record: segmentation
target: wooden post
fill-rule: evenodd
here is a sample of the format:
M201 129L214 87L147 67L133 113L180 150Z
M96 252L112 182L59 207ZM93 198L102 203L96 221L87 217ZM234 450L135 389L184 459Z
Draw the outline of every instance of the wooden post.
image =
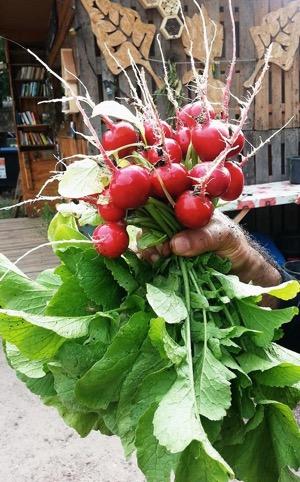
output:
M96 104L100 102L99 93L97 71L97 63L95 49L95 41L91 26L89 17L80 0L76 0L76 15L75 28L77 32L76 36L77 40L76 44L77 48L77 70L81 81L87 88L92 99ZM101 124L98 118L91 121L98 135L101 136ZM84 126L84 133L90 135L88 129ZM80 84L80 92L85 95L83 87ZM95 149L91 146L89 146L89 151L94 153ZM89 116L92 112L88 112Z

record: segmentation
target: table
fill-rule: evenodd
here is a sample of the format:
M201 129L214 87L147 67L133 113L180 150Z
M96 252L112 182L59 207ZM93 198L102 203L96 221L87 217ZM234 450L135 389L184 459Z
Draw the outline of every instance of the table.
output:
M262 184L248 185L244 187L243 194L236 200L228 202L224 201L220 201L218 207L220 210L225 212L238 210L242 212L237 215L236 219L239 223L243 218L251 209L277 205L293 204L294 203L300 205L300 184L292 184L288 181L281 181L279 182L266 183Z

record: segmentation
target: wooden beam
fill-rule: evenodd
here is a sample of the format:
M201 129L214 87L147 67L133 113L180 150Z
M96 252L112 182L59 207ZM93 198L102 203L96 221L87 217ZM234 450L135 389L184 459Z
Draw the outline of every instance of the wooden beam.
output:
M64 0L64 1L61 5L62 5L58 11L59 22L58 31L55 39L54 44L49 55L48 63L51 68L54 64L71 26L74 18L75 13L75 9L74 0Z
M97 60L95 48L95 38L91 28L90 19L80 0L76 0L76 22L75 27L77 31L76 36L76 49L77 55L75 59L78 76L82 82L87 88L91 97L96 104L99 103L99 93L97 65ZM99 137L101 134L101 122L99 122L99 118L93 118L91 121ZM98 153L92 146L89 146L89 153ZM86 126L83 127L85 134L90 135L90 133ZM79 87L81 93L85 96L83 86L81 84ZM89 116L92 112L88 112Z

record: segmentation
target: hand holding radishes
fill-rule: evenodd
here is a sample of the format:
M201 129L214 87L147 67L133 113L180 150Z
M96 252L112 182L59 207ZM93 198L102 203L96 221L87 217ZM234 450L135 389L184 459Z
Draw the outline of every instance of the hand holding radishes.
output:
M177 128L174 133L170 126L156 117L155 122L145 121L140 137L135 128L125 121L112 122L108 117L104 116L104 120L109 129L103 136L102 141L104 147L109 147L111 151L118 149L119 155L127 155L127 162L131 163L125 167L116 167L113 163L107 166L111 171L109 185L101 197L104 202L98 201L98 211L104 221L113 222L121 220L126 221L126 211L128 220L134 216L133 210L147 208L149 197L165 200L166 204L182 226L192 228L199 228L208 224L213 214L216 198L220 197L225 200L235 200L242 192L244 181L242 170L237 164L224 160L240 152L244 144L244 138L242 133L221 120L216 120L213 109L208 106L204 107L202 102L198 101L190 104L177 113ZM134 147L127 148L129 139L133 144L139 137L147 142L134 151ZM195 157L190 147L191 145L198 155L198 163L195 164ZM185 166L195 165L189 172ZM158 224L161 229L163 218ZM153 218L153 205L150 210Z
M174 128L161 119L147 86L145 73L139 71L132 59L134 73L142 98L128 76L135 114L116 101L105 101L95 106L88 94L83 100L92 108L92 116L105 122L107 130L100 139L81 104L83 97L74 97L91 135L89 139L100 155L77 160L57 175L61 197L75 202L61 205L49 228L49 240L62 264L55 270L47 270L32 282L4 257L0 258L0 333L10 365L22 381L48 405L56 407L65 421L83 437L93 430L121 438L127 457L136 452L138 463L148 482L228 482L236 478L245 482L282 482L296 477L291 470L300 467L299 433L292 410L300 400L300 356L277 345L282 326L293 318L298 310L291 306L272 311L259 305L265 294L275 299L291 300L300 290L295 280L280 285L280 275L249 243L241 230L218 211L218 198L230 201L241 195L244 183L242 167L255 150L243 157L244 140L243 131L250 105L260 88L271 52L268 48L265 64L252 89L241 103L240 120L233 126L229 119L230 84L234 70L235 51L224 91L221 117L207 99L211 47L206 37L202 40L207 57L199 75L192 61L196 99L185 107L179 107L175 92L167 85L168 97L175 107ZM145 263L128 248L134 245L133 233L138 231L137 248L141 250L154 249L166 256L153 263ZM85 224L96 227L91 237L84 235L81 229ZM234 14L229 0L231 17L234 27ZM239 163L231 159L239 154Z

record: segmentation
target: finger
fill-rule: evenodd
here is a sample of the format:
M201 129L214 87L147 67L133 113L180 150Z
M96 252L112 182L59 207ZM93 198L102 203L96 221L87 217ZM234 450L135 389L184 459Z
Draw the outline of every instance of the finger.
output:
M164 257L169 256L171 252L170 245L168 241L167 241L162 244L156 246L156 249L159 254Z
M141 258L151 263L157 262L160 256L157 251L155 247L153 248L149 248L142 251L141 252Z
M171 241L171 248L174 254L181 256L187 256L187 257L199 255L208 251L214 251L214 241L211 236L210 230L203 228L201 229L189 230L183 231L173 237Z
M230 240L232 227L229 219L225 216L220 215L216 213L208 225L200 229L186 230L174 236L171 242L171 248L174 253L181 256L195 256L210 251L217 251L225 246Z

